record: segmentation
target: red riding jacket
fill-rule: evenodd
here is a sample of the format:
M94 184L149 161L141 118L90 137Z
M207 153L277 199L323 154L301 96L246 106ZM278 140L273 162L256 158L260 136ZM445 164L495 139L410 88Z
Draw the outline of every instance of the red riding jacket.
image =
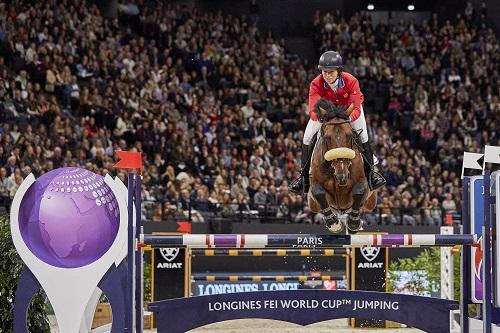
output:
M354 103L354 109L350 116L351 121L354 121L359 118L361 110L361 104L364 100L364 97L360 89L358 80L351 74L343 71L342 74L342 79L337 88L337 93L326 83L321 74L316 77L310 84L309 97L309 115L311 119L316 121L320 119L313 111L315 105L320 98L326 99L332 102L337 106L342 106L347 107Z

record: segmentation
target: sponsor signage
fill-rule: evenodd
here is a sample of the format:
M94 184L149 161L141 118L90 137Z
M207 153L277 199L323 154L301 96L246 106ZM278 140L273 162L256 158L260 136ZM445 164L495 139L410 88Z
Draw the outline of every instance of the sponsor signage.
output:
M305 325L331 319L364 317L389 320L402 323L429 332L450 332L450 311L459 307L458 302L449 300L416 296L363 291L321 290L285 290L283 291L259 291L247 293L223 294L185 298L156 302L149 305L149 309L158 315L158 333L168 333L185 332L197 327L216 322L244 318L256 318L280 320Z
M192 287L192 292L193 296L197 296L232 293L245 292L260 291L283 290L296 290L302 288L301 283L292 281L290 282L193 282Z
M481 244L482 238L482 229L484 222L484 185L483 176L476 176L471 177L470 186L470 218L471 224L470 229L473 234L479 235L478 243ZM470 246L471 256L471 300L475 303L482 303L482 256L482 248L480 247Z
M496 307L500 307L500 280L498 268L500 265L500 215L499 209L500 205L500 171L496 171L492 173L492 190L491 194L495 196L495 206L496 208L493 213L494 215L494 220L492 221L492 225L495 225L496 236L496 240L493 245L495 246L494 250L495 256L494 255L495 264L494 266L495 270L494 274L495 294L494 298Z
M193 296L199 296L221 294L245 292L264 291L294 290L303 289L326 289L331 290L342 289L346 289L347 285L345 280L328 280L324 281L308 281L303 283L298 281L276 282L210 282L200 281L193 282L191 288Z
M156 300L168 299L178 297L184 297L186 292L185 289L184 284L186 273L186 250L178 248L158 248L153 251L152 259L153 279L153 299Z
M363 247L361 248L356 248L354 252L353 263L353 289L358 290L364 290L385 292L386 290L387 262L388 248L370 247ZM354 321L354 327L385 327L385 321L383 320L364 319L356 318Z

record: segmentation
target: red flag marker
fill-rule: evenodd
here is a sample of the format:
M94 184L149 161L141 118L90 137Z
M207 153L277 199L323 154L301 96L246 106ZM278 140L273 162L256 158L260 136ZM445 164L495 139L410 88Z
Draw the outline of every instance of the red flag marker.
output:
M177 231L181 233L186 233L190 234L191 232L191 223L189 222L177 222L178 226L178 227Z
M117 154L120 159L113 167L115 168L130 169L137 169L139 170L139 174L142 175L142 154L141 152L119 151L120 150L116 151Z

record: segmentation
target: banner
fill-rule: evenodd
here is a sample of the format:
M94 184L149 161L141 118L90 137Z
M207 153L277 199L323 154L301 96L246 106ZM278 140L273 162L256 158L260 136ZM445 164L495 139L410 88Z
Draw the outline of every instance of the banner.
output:
M364 247L360 248L356 248L354 252L353 263L353 290L363 290L385 292L386 290L387 267L388 261L388 248L370 247ZM358 318L354 320L354 327L385 327L385 321L381 320L365 319L360 319Z
M496 208L493 212L494 216L493 215L492 225L495 224L496 236L496 240L494 243L494 251L495 255L493 260L497 261L494 264L495 269L494 272L494 280L493 282L495 287L493 288L495 292L494 298L496 307L500 307L500 280L498 267L500 267L500 211L500 171L493 172L491 177L492 181L492 193L495 197L495 204Z
M460 308L458 302L449 300L417 296L361 291L323 290L294 290L290 291L270 291L202 296L154 302L147 307L157 314L158 333L175 333L186 332L194 328L221 321L245 318L255 318L279 320L302 325L306 325L332 319L365 317L398 322L428 332L450 332L450 311Z
M483 176L473 176L470 181L470 217L471 225L470 227L473 234L479 235L478 243L481 244L482 236L482 229L484 222L484 195ZM482 303L482 258L481 247L471 247L471 294L471 300L475 303Z
M185 281L188 268L186 264L186 249L180 248L157 248L152 252L153 288L153 300L161 300L187 296L186 294Z
M266 282L214 282L196 281L191 284L192 296L199 296L221 294L244 292L265 291L293 290L306 289L320 289L335 290L340 289L345 290L347 286L347 282L344 280L328 280L324 281L313 281L301 282L297 281L273 282L268 281Z

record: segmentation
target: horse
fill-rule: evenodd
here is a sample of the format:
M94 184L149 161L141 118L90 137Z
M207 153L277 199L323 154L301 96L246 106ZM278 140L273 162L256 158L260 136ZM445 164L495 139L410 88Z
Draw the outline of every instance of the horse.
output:
M316 105L314 111L320 116L321 128L314 147L311 165L311 186L307 196L310 209L315 213L320 212L324 215L323 221L328 229L334 233L341 233L345 227L340 218L343 214L348 214L346 226L350 233L355 233L362 228L362 222L360 216L361 210L372 211L376 205L376 193L369 189L362 158L373 158L372 156L364 157L358 138L360 133L353 130L351 126L349 117L355 105L349 106L346 110L336 107L329 101L321 98Z

